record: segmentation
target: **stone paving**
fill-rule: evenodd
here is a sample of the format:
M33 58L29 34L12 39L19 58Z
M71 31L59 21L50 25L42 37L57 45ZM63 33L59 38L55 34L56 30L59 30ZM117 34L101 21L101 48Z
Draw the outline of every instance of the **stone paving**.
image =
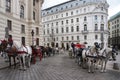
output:
M43 59L40 63L38 59L37 63L34 65L32 64L30 68L29 68L25 71L20 70L18 69L8 68L0 70L0 80L120 80L120 70L113 70L112 67L108 67L111 66L112 62L109 62L107 66L107 72L105 73L100 73L99 71L95 71L95 73L88 73L86 69L83 69L76 64L74 59L70 59L67 53L65 54L63 54L57 55Z

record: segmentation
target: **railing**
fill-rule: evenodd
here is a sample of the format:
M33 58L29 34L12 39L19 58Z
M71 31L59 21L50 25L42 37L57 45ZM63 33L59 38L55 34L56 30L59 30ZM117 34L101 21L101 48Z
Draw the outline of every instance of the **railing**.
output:
M82 30L82 34L88 34L90 32L87 30Z

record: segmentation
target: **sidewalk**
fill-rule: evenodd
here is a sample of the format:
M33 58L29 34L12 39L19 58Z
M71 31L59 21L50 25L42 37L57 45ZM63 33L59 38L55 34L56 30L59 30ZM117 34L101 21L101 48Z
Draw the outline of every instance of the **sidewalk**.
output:
M1 53L0 56L0 70L3 69L10 67L9 66L9 64L8 60L4 59L5 58L1 56ZM13 65L14 64L13 59L12 57L11 59L11 65ZM17 59L16 61L18 62Z
M0 54L0 70L8 67L9 66L9 62L5 62L5 59L3 57L2 58Z
M114 70L113 68L113 64L116 63L118 64L119 68L119 70L115 70L116 71L120 71L120 50L119 53L116 57L116 61L108 61L107 65L107 69L112 70Z

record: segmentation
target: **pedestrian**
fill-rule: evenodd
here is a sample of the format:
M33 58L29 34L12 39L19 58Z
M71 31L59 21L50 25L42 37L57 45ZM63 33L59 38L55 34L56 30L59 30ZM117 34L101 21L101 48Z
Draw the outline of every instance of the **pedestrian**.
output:
M71 43L71 46L73 50L74 55L75 57L75 44L73 43Z
M10 46L11 48L13 44L13 42L12 35L9 35L8 39L8 43Z

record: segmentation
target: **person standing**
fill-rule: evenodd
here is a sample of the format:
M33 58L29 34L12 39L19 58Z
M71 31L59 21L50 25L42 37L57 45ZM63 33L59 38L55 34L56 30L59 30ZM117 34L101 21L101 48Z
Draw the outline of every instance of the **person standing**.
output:
M73 50L74 55L75 57L75 44L73 43L71 43L71 46Z
M10 46L11 48L13 44L13 42L12 35L9 35L8 38L8 43Z

